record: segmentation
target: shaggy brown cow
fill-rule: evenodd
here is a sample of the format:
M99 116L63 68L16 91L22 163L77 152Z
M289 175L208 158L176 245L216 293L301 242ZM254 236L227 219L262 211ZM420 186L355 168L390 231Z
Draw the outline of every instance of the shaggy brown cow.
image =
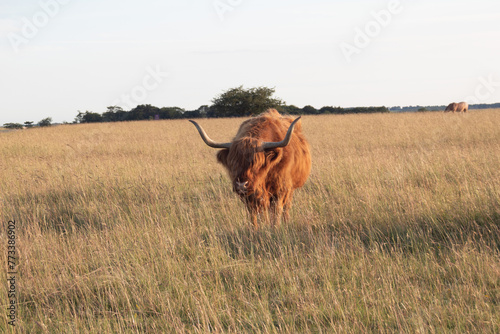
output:
M214 143L200 126L194 121L190 120L196 127L202 138L208 146L223 149L217 153L217 159L227 170L233 184L233 189L246 205L254 225L257 229L257 215L263 213L267 221L269 218L268 212L271 211L273 225L279 225L282 213L286 222L289 218L289 211L294 190L302 186L307 179L311 168L311 160L308 143L301 131L300 117L294 120L290 117L281 116L275 109L270 109L264 113L245 121L241 125L233 141L228 143Z
M462 102L458 103L452 103L447 106L445 110L445 112L449 112L447 111L454 112L467 112L469 107L467 103L465 102Z

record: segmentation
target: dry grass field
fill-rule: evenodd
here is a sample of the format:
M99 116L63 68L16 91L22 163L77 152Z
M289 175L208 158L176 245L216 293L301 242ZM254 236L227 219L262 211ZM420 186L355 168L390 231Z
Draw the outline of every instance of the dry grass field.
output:
M70 125L0 133L0 164L1 262L7 264L7 221L15 219L18 262L16 282L17 318L15 329L7 323L7 292L5 280L0 291L0 332L39 333L134 333L279 332L356 333L375 332L438 333L447 332L500 333L500 110L486 110L460 114L428 113L323 116L303 116L303 129L311 145L313 166L309 182L295 193L290 223L276 229L266 226L254 232L242 203L238 200L221 165L216 164L215 150L206 146L188 120ZM231 139L242 119L202 119L200 123L215 141Z

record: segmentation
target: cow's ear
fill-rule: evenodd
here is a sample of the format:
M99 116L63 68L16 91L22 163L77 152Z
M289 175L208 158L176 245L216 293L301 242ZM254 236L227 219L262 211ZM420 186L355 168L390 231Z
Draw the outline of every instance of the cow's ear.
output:
M217 157L217 161L222 164L222 165L227 166L227 159L229 151L228 149L223 149L218 152L216 156Z
M273 165L275 164L281 159L282 151L281 149L275 150L274 149L272 150L266 151L265 154L266 165Z

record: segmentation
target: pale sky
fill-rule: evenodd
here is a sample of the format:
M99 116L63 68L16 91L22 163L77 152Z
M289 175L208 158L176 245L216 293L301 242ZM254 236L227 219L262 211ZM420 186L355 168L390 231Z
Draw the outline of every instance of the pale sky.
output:
M175 106L190 110L209 104L215 96L230 88L242 85L246 88L261 86L275 87L275 96L295 106L392 106L445 104L468 99L483 103L500 102L500 0L375 0L371 1L341 0L142 0L2 0L0 7L0 123L34 121L51 116L54 122L73 121L78 111L105 112L107 106L118 105L127 110L139 104L150 104L160 107Z

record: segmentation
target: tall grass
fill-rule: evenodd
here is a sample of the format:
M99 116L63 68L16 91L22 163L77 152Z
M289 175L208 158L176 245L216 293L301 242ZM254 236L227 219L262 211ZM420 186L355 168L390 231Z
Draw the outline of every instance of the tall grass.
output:
M303 127L312 149L313 169L308 183L294 194L291 223L276 229L266 226L258 231L252 229L244 207L234 195L223 168L215 162L215 151L206 146L188 121L159 121L65 126L0 133L0 197L3 244L0 259L6 264L6 222L15 218L19 259L17 295L19 310L15 330L0 316L0 331L40 333L118 332L143 333L174 332L331 332L348 333L371 332L463 332L500 333L500 109L457 115L438 113L354 115L303 117ZM241 119L200 120L213 139L223 141L233 137ZM0 290L1 309L7 310L6 288Z

